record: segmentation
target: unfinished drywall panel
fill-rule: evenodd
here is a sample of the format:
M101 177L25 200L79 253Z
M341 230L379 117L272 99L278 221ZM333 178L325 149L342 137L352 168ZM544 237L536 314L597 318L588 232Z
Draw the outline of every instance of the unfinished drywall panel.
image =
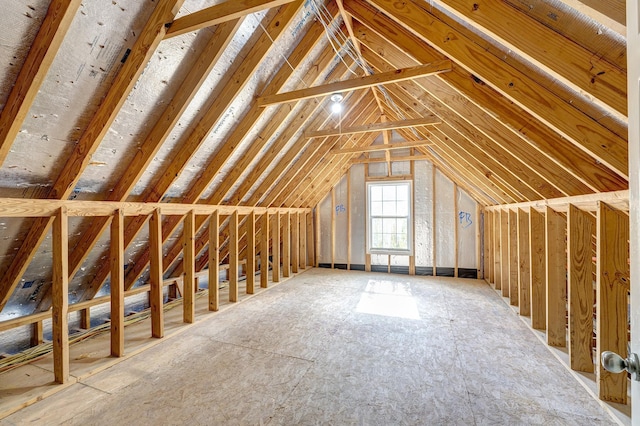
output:
M435 212L436 216L435 220L436 250L436 267L447 268L442 271L448 275L448 268L454 268L455 262L455 237L456 215L454 203L454 184L436 168L435 197Z
M425 161L416 161L414 167L414 183L413 187L414 195L414 249L416 268L416 273L426 273L422 268L431 267L433 264L433 202L433 167L432 163Z
M334 188L335 200L335 205L332 214L334 215L335 227L335 233L334 264L347 265L348 249L348 233L349 227L347 210L348 208L347 177L345 174Z
M332 264L331 253L331 231L332 227L331 223L332 211L332 205L331 194L330 191L319 205L320 223L320 230L319 234L320 242L320 252L318 256L320 264Z
M476 221L480 219L476 215L477 209L477 205L466 192L458 188L457 193L457 201L458 213L457 222L458 268L468 269L468 272L476 271L477 260L476 258L477 254L476 245L477 241L476 234Z
M365 168L363 164L357 164L350 167L350 181L351 179L350 190L351 196L347 207L351 211L351 265L361 266L364 270L366 245L365 240L366 235L365 231L366 221L366 209L365 205L366 201L365 184Z

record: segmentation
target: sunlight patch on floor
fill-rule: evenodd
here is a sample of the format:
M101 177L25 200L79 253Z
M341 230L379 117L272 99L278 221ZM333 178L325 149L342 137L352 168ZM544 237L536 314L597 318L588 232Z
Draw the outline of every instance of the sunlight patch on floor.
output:
M356 308L356 312L368 314L409 319L420 319L416 301L412 295L410 284L383 280L369 280Z

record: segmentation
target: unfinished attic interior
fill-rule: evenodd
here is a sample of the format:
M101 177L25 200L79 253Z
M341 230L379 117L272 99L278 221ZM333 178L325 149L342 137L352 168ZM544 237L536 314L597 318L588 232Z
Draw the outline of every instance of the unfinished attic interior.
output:
M352 346L331 356L361 363L331 368L362 380L360 410L337 409L342 397L303 413L320 392L290 367L266 367L246 353L227 367L241 371L218 383L220 390L266 380L253 367L290 379L295 387L274 404L262 402L259 420L230 409L225 421L299 423L511 423L560 422L630 424L640 422L631 409L640 399L635 373L614 372L617 360L640 352L640 318L638 188L640 149L640 15L637 2L577 0L1 0L0 71L0 418L17 425L29 419L103 425L72 397L85 382L123 378L117 369L162 364L162 345L182 344L174 358L203 357L190 330L215 330L245 348L279 341L291 356L319 367L347 339ZM500 394L508 403L456 412L416 392L420 415L385 411L405 407L409 397L371 396L363 390L373 378L363 371L373 357L363 333L349 340L344 328L351 321L371 334L372 348L397 357L373 368L404 390L416 384L393 370L398 362L426 369L425 384L439 392L453 381L466 389L464 399ZM431 338L459 348L451 357L469 371L437 381L438 354L409 360L413 347L432 346ZM503 354L504 384L491 381L493 350ZM109 389L135 410L139 395L116 394L134 385ZM322 389L332 396L346 392L338 377ZM540 402L563 392L570 394L551 409ZM288 352L313 341L314 357ZM300 408L290 399L305 389L312 393ZM392 316L394 301L414 300ZM247 337L241 323L251 324L259 337ZM529 384L531 373L517 370L527 364L540 379ZM211 415L228 409L208 400ZM524 358L544 357L548 370ZM373 304L387 313L376 316ZM466 356L463 347L479 348ZM361 410L374 403L381 410Z

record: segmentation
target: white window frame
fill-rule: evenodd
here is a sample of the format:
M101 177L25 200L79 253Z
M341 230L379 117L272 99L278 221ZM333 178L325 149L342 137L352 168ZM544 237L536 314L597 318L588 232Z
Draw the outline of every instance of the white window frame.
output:
M407 255L412 256L414 251L413 236L413 182L410 180L399 180L397 181L379 181L367 182L366 193L366 206L367 234L366 242L367 240L366 250L367 254L400 255ZM374 218L386 216L372 216L372 210L371 205L372 199L371 192L373 187L380 186L397 186L399 185L406 185L408 188L408 211L407 216L394 216L392 217L401 218L406 217L408 222L407 231L407 249L377 248L372 248L372 238L373 228L372 223Z

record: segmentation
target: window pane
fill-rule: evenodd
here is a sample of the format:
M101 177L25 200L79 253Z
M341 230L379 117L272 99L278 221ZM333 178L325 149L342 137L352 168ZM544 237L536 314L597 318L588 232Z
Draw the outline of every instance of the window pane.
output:
M369 230L371 249L379 250L383 253L388 250L409 250L410 246L409 241L408 229L411 212L410 197L411 199L410 184L404 183L397 183L370 184L368 195Z
M397 248L400 249L408 249L408 242L407 235L405 234L398 234L397 237Z
M404 185L398 185L397 188L397 199L400 200L408 200L409 198L409 187L410 186L402 184Z
M394 201L387 201L386 198L383 204L382 215L387 216L395 216L396 214L396 202Z
M391 237L391 245L388 247L396 249L399 248L398 245L398 241L397 234L392 234Z
M382 233L383 231L383 220L380 218L373 218L372 221L372 231L374 234L377 233Z
M382 208L382 204L384 204L380 201L372 201L371 204L371 215L374 216L381 216L383 213Z
M397 232L400 234L407 234L407 219L397 219Z
M383 247L386 248L393 248L392 241L392 234L383 234Z
M382 201L382 188L379 186L373 186L372 184L371 189L371 200L374 201Z
M396 189L395 185L385 185L381 188L383 188L383 196L384 200L395 200L396 198Z
M397 210L396 212L397 216L408 216L409 212L408 204L408 200L403 200L405 201L398 201L397 204Z
M372 236L372 248L383 248L382 244L383 242L383 234L379 233L374 233Z
M392 218L385 218L383 223L383 228L385 233L396 233L396 219Z

